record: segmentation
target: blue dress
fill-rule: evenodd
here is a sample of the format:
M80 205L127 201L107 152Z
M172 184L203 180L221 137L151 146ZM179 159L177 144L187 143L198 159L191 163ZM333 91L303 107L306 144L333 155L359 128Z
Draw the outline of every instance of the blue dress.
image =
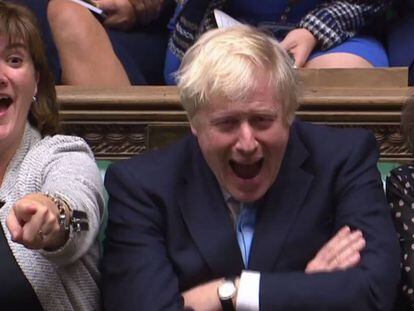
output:
M279 41L283 39L286 34L295 27L306 14L317 6L326 1L316 0L312 0L300 1L292 6L290 11L287 15L287 20L283 23L284 27L280 27L280 23L281 17L287 6L289 0L278 0L280 1L268 0L253 1L249 0L228 0L224 11L231 16L240 21L262 28L266 28L272 32ZM312 59L318 56L331 53L349 53L357 55L368 61L375 67L389 67L387 54L382 44L373 37L357 35L327 50L316 50L309 56L308 60ZM179 67L181 60L168 50L167 54L164 74L167 84L175 84L173 74ZM170 24L170 29L174 29L175 25L174 18ZM181 8L177 8L177 14Z

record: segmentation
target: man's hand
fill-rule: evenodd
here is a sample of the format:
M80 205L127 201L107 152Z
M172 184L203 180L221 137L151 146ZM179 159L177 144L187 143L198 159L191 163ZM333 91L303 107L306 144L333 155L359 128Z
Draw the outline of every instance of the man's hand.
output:
M181 294L183 295L184 301L185 310L206 311L221 311L222 309L220 301L218 295L218 287L223 283L224 279L220 278L222 279L217 279L192 288ZM238 289L240 278L236 278L235 284ZM236 297L233 298L233 305L236 305Z
M25 196L16 202L7 217L6 224L10 232L13 241L21 244L30 249L57 249L65 243L68 237L67 233L61 230L58 220L59 211L54 202L45 195L38 193L34 193Z
M307 60L317 43L317 39L313 35L311 32L304 28L299 28L293 30L289 32L281 43L285 50L293 55L295 62L295 67L303 67Z
M134 7L129 0L95 0L96 5L106 13L107 17L104 21L104 25L108 27L123 30L129 30L134 26L137 21L137 15Z
M135 12L137 16L137 22L144 25L154 20L158 17L163 6L164 0L130 0L133 5L135 8Z
M161 10L164 0L94 0L98 7L104 11L108 16L104 21L105 26L122 30L129 30L137 23L145 25L157 18Z
M220 285L223 281L223 279L217 279L210 282L194 287L187 291L182 294L184 301L185 310L208 311L221 311L221 304L218 297L217 290Z
M339 230L337 234L332 238L321 248L317 254L308 264L304 273L328 272L338 270L342 270L353 267L360 261L360 252L365 246L365 241L360 230L351 231L349 227L345 226ZM208 311L217 311L221 310L221 305L218 297L217 290L224 279L217 279L210 282L191 288L182 294L184 298L185 310ZM236 279L236 286L238 287L239 279Z
M361 258L360 253L366 244L365 239L364 239L360 230L351 231L349 227L345 226L339 230L337 234L326 243L319 251L316 255L308 264L305 271L306 273L327 272L338 270L344 270L356 266L359 262Z

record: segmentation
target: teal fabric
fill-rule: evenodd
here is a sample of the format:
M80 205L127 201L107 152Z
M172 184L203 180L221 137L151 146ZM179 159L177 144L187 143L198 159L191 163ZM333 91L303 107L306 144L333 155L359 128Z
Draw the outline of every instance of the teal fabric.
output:
M378 170L379 170L381 174L381 177L383 184L385 190L385 184L386 178L391 170L401 165L401 163L397 162L390 162L380 161L378 164Z

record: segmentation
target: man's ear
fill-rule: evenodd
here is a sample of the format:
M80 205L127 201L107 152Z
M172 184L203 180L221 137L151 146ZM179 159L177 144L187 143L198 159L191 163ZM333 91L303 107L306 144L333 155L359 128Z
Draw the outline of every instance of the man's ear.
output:
M188 118L189 120L190 125L192 134L195 136L197 136L198 121L199 121L197 117L198 116L193 116L192 118Z
M192 122L190 123L192 134L195 136L197 136L197 130L193 123Z

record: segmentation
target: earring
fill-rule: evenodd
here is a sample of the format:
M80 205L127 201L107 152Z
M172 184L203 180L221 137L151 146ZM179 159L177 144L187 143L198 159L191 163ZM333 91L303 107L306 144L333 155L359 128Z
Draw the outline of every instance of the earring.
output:
M36 96L34 95L32 98L32 102L34 105L38 105L38 101Z

